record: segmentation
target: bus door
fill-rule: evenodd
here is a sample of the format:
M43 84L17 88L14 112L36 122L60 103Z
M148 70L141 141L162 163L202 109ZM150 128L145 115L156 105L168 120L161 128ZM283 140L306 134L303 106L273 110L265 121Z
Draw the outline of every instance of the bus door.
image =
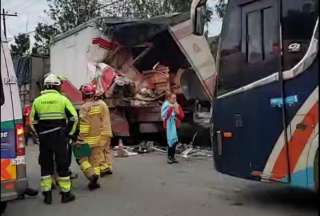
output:
M221 38L219 68L218 97L213 106L213 112L214 126L217 133L217 143L215 153L215 165L218 171L236 176L245 178L272 179L278 181L287 182L287 178L278 178L271 162L268 169L265 168L268 161L275 161L270 156L275 146L286 146L287 144L283 131L286 126L283 106L284 96L282 90L282 81L279 76L282 70L281 66L280 37L280 9L279 0L243 1L229 1L227 12L223 26ZM286 153L281 170L287 173L288 159Z

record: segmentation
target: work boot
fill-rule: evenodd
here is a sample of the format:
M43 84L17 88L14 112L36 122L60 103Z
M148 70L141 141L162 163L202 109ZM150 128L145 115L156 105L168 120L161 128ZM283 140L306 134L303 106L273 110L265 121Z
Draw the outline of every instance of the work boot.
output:
M70 191L68 192L61 192L61 203L66 203L71 202L75 200L75 195L73 195Z
M38 195L38 191L34 189L30 188L26 188L25 192L24 193L25 195L32 196L37 196Z
M42 193L44 197L44 203L48 205L52 204L52 191L44 191L46 192L42 192Z
M173 163L179 163L178 160L175 159L177 158L173 157L172 160Z
M98 179L99 179L98 175L93 175L90 179L90 183L88 185L89 190L92 190L90 191L100 188L100 184L98 183Z
M102 172L101 171L100 177L103 177L107 175L112 175L113 173L111 169L109 167L108 169Z

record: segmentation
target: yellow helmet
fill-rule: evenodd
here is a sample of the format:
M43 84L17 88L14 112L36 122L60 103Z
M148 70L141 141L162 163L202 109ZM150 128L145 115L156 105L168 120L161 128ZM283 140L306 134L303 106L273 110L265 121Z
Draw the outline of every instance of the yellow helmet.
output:
M52 73L48 75L44 80L44 85L46 86L50 85L51 86L60 86L61 84L61 80L54 74Z

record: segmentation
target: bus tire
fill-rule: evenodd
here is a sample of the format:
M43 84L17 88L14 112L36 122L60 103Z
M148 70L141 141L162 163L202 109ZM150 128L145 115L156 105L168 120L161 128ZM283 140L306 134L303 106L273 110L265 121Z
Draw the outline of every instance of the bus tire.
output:
M318 193L319 191L319 150L317 150L317 151L314 162L314 176L315 188Z
M0 207L0 215L2 215L4 213L7 206L7 202L2 202L1 200Z

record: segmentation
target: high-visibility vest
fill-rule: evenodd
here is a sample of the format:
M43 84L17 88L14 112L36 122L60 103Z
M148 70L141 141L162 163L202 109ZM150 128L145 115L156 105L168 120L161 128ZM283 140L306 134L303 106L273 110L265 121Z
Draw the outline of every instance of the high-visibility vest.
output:
M69 99L68 99L57 91L55 90L43 90L40 96L35 99L32 105L32 109L31 113L30 118L33 124L37 122L37 120L59 120L68 119L73 121L73 125L70 133L71 135L75 133L78 121L78 116L76 110L72 104Z

